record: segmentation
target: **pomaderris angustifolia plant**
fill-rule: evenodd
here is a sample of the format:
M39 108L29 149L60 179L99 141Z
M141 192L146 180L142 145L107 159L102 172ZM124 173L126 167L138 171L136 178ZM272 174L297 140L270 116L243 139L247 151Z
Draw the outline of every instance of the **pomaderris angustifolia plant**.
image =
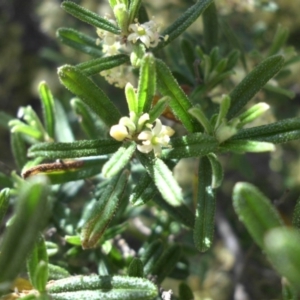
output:
M295 52L285 46L288 31L280 25L268 50L251 57L239 47L228 24L220 25L222 20L214 0L199 0L192 4L171 24L160 24L153 15L149 19L145 5L142 0L108 0L112 14L99 15L71 1L62 1L61 8L81 21L91 25L91 36L71 28L60 28L56 33L61 42L89 55L93 59L74 65L64 65L58 68L59 81L75 96L70 101L86 139L74 139L70 121L61 104L52 94L46 82L40 82L39 90L43 119L29 106L20 108L17 119L1 112L2 123L10 128L12 150L17 168L11 175L1 173L0 220L7 221L0 247L0 291L4 299L35 299L76 300L117 299L124 300L179 299L184 300L205 299L195 295L186 281L192 270L188 259L212 248L214 237L216 202L216 193L224 181L221 160L226 153L270 152L276 150L274 145L300 139L300 117L293 117L257 126L253 124L270 108L266 102L258 102L255 96L263 89L293 98L295 93L278 86L277 79L285 75L291 64L300 60ZM295 209L293 227L287 227L273 204L251 183L238 182L233 189L233 206L240 220L282 278L283 299L295 299L300 293L300 235L298 230L300 214L299 203ZM185 158L193 158L194 172L191 176L192 193L186 192L180 185L180 174L174 177L174 170ZM123 97L111 100L100 85L108 83L123 90ZM187 30L201 16L203 27L200 39L193 37ZM177 278L178 291L163 289L165 278ZM237 68L244 74L237 83L234 75ZM46 233L50 229L55 231L57 238L51 240ZM7 222L8 208L13 204L13 212ZM118 107L126 103L126 113L122 114Z

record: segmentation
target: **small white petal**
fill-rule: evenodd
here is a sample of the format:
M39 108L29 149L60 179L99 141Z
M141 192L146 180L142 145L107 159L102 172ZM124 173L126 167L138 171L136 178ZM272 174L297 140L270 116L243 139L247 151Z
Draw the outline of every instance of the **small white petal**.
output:
M158 136L160 133L162 129L162 124L160 120L158 119L156 119L156 123L153 129L153 132L155 136Z
M141 152L144 153L148 153L152 151L153 150L153 146L151 144L149 145L137 145L137 149Z
M141 140L151 140L153 136L152 132L150 131L143 131L138 135L138 139Z

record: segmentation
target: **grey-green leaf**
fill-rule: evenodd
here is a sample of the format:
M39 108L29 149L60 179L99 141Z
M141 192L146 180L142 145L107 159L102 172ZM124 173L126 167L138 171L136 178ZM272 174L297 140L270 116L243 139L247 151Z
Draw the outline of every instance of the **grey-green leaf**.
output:
M203 252L207 251L211 246L213 241L214 231L214 220L216 204L215 191L212 186L212 179L213 175L211 166L210 161L207 157L202 157L199 162L198 179L198 189L197 196L196 213L194 231L193 235L196 248L200 251Z
M239 217L240 221L242 221L257 244L264 250L264 237L267 232L268 231L276 227L282 226L283 222L279 215L279 214L268 198L259 191L256 187L251 184L243 182L240 182L235 185L233 192L233 205L236 212Z
M120 112L118 110L112 102L98 86L81 71L75 67L66 65L58 69L58 74L61 81L69 90L75 94L91 108L104 122L109 127L115 124L117 124L121 116Z
M239 112L248 102L284 65L284 60L283 56L279 55L275 55L269 57L264 60L251 71L235 88L229 95L231 100L231 106L228 113L228 118L230 119L236 116Z
M70 28L61 28L56 32L57 37L62 43L79 51L95 57L103 56L103 53L100 46L96 45L96 39L87 35L83 33Z
M108 31L115 34L120 34L120 29L106 19L101 17L95 13L87 9L82 7L71 1L64 1L61 6L64 10L80 20L98 28L100 28L106 31Z
M120 147L121 143L116 141L112 139L100 139L96 140L84 140L78 141L71 143L41 143L34 145L29 149L28 154L31 157L44 157L49 159L70 158L74 158L91 156L106 155L115 152Z
M51 282L47 285L47 291L53 300L112 300L110 299L119 300L130 300L134 299L145 300L154 300L158 295L158 291L156 286L150 281L146 279L122 276L105 276L92 275L88 276L75 276Z

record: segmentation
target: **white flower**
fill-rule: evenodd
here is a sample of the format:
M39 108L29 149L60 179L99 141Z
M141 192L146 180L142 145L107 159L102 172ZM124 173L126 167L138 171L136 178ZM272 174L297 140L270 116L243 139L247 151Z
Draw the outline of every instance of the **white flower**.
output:
M158 32L159 28L158 24L153 20L150 21L142 24L139 24L138 22L129 25L129 31L134 32L130 34L129 34L127 38L128 41L133 41L131 42L136 43L138 39L139 40L143 43L144 43L147 48L157 46L160 40L159 39L160 37Z
M111 84L117 86L115 87L124 88L127 83L131 81L132 81L131 74L131 73L129 70L130 67L125 65L121 65L114 68L107 70L101 71L100 74L102 76Z
M155 155L158 156L160 155L162 150L160 149L163 147L169 147L170 137L174 134L174 130L171 127L162 125L161 121L158 118L155 125L153 129L143 131L138 135L138 139L142 141L142 145L137 145L137 147L139 151L144 153L148 153L154 150Z

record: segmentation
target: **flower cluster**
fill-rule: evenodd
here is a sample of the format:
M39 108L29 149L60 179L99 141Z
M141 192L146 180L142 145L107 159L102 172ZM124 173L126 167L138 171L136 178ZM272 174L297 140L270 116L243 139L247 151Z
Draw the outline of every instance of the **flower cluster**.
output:
M174 130L171 127L162 125L161 121L158 119L155 120L155 126L147 122L149 119L149 114L143 114L138 118L134 112L130 112L130 117L123 117L119 120L119 124L112 126L110 130L110 134L115 140L122 141L128 139L134 140L138 143L137 148L140 152L145 153L150 153L153 149L155 156L160 156L163 147L169 147L170 137L174 134Z
M129 52L127 43L124 43L124 41L135 43L139 40L148 48L157 46L159 42L161 37L158 32L159 26L153 19L148 22L141 24L140 25L136 19L134 24L130 24L128 28L129 35L125 37L121 35L117 35L99 28L97 30L97 34L99 38L97 40L97 45L102 45L102 50L105 56L111 56L126 52ZM131 71L131 67L126 65L122 65L111 69L103 71L99 74L102 76L110 83L120 88L124 88L127 82L133 83L133 76ZM113 24L117 26L116 21L112 19L108 16L106 16L106 19Z

